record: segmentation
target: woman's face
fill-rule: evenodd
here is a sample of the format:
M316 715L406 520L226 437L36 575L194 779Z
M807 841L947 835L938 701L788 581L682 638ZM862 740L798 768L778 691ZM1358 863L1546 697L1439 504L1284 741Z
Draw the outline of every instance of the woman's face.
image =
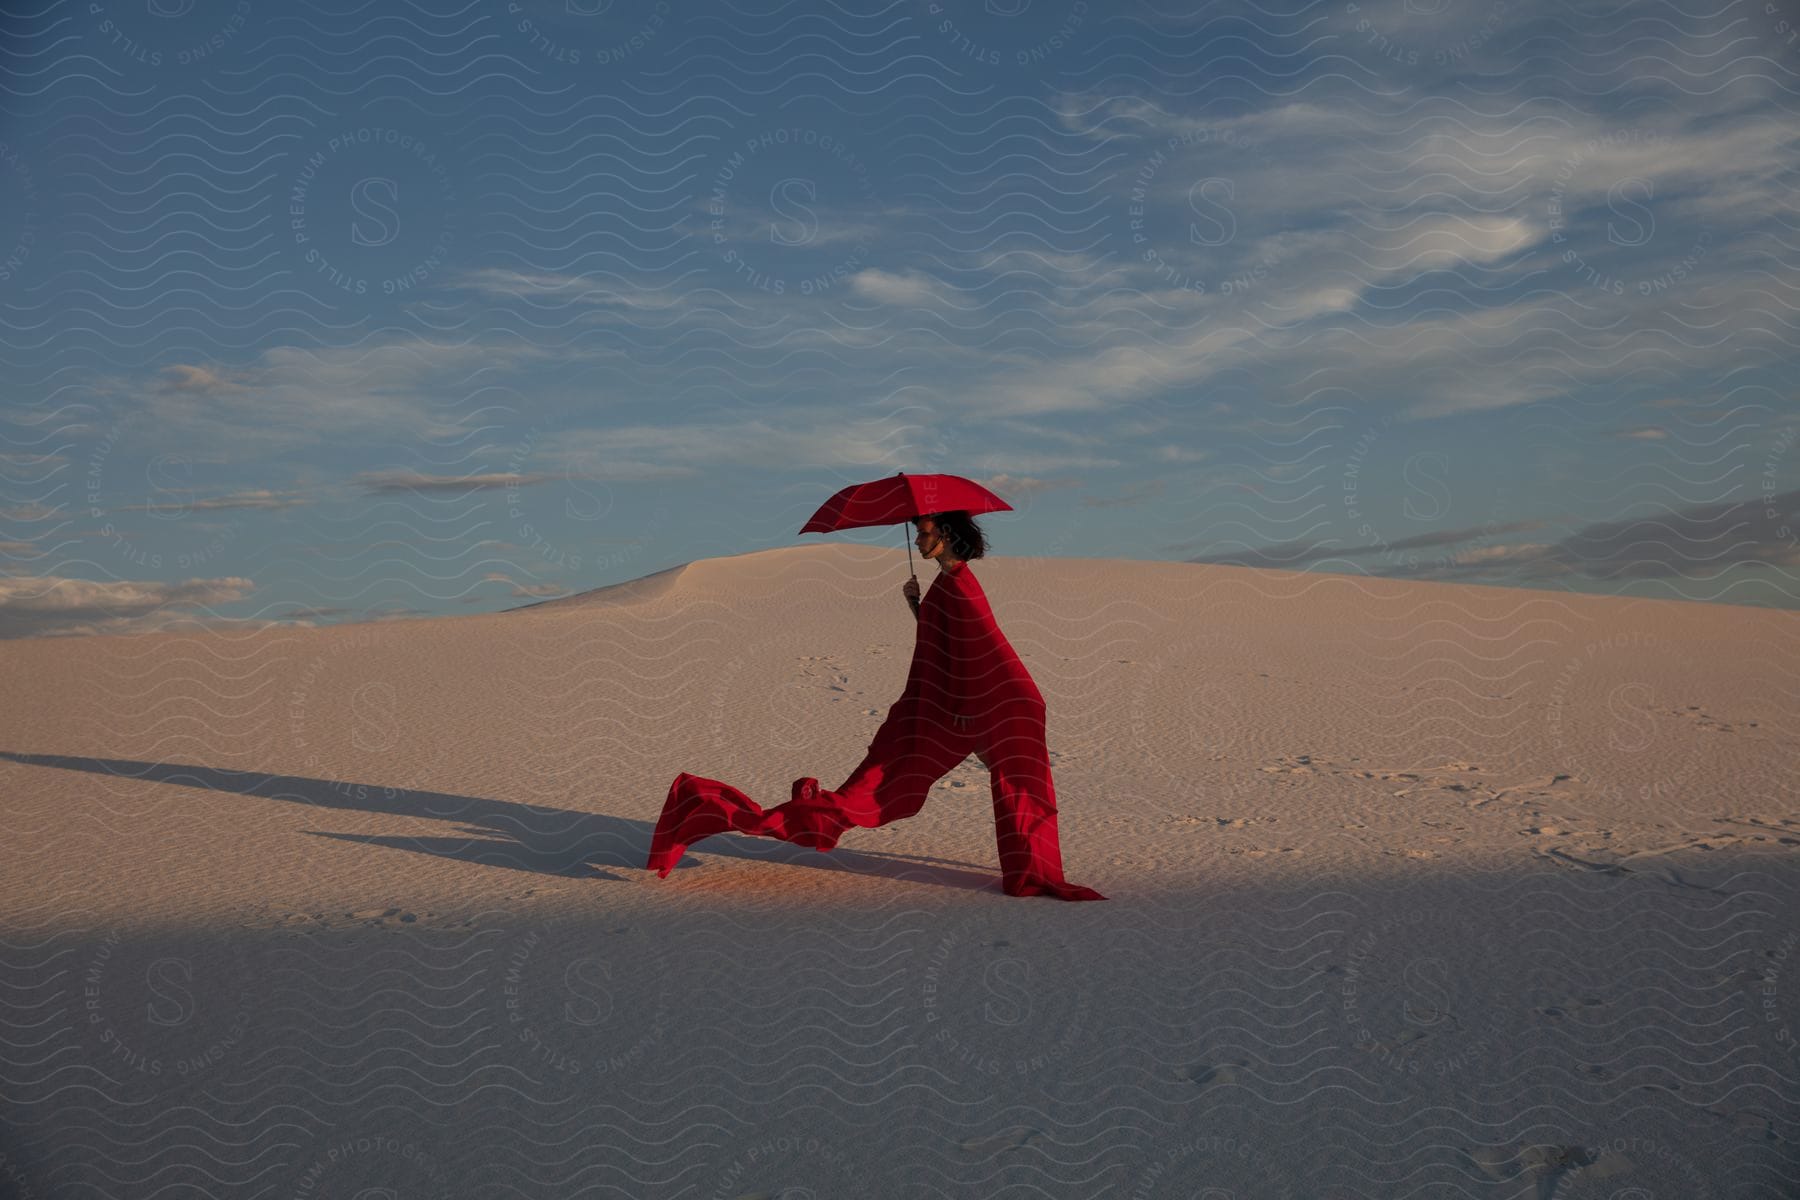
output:
M916 523L918 531L914 541L922 557L928 559L933 559L948 550L948 540L939 536L933 518L922 518Z

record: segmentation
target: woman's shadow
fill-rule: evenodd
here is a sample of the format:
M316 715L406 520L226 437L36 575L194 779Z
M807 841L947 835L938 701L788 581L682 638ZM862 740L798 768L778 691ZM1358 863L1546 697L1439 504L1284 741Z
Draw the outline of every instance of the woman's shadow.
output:
M0 751L0 758L27 765L84 771L334 809L461 823L461 836L397 836L306 830L313 836L419 853L471 863L564 877L622 881L618 869L645 870L651 827L645 822L599 814L470 796L193 765ZM696 855L782 862L793 866L870 875L976 890L996 887L994 874L976 864L938 858L836 848L828 854L766 839L721 833L688 852L677 869L697 867Z

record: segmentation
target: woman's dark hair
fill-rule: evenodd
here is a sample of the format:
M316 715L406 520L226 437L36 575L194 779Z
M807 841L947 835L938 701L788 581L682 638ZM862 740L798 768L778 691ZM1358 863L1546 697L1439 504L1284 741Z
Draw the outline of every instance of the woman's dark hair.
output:
M954 555L960 560L978 559L984 556L987 548L987 541L981 528L965 509L929 514L939 531L948 541ZM915 518L915 525L924 518Z

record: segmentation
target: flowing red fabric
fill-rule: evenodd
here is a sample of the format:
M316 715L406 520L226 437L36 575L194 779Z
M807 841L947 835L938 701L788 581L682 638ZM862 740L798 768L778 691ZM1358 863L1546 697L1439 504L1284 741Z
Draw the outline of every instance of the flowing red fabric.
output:
M914 654L905 687L870 744L867 755L837 790L821 789L813 776L795 780L789 801L766 811L734 786L683 772L672 783L652 839L647 867L665 878L693 842L728 831L778 838L821 851L833 850L843 832L854 826L873 828L917 814L936 781L974 752L988 765L1003 891L1014 896L1046 894L1066 900L1104 900L1099 892L1064 880L1058 832L1056 800L1046 741L1046 705L1031 676L1000 630L983 591L966 561L940 573L920 603Z

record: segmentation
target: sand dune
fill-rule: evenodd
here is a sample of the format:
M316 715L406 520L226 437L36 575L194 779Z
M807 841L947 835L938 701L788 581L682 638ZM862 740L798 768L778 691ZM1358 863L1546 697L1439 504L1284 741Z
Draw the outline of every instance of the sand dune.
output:
M659 598L677 587L690 564L681 564L644 577L551 600L541 601L506 610L510 612L540 611L558 611L563 609L632 604Z
M731 835L699 843L667 881L641 869L652 822L677 771L720 777L773 804L801 774L835 785L857 762L905 677L913 640L904 551L828 542L683 564L630 582L496 614L338 627L0 642L0 775L9 812L4 914L6 1160L20 1194L51 1195L106 1177L286 1197L386 1186L434 1195L493 1194L528 1177L640 1195L744 1195L796 1186L901 1196L1037 1186L1055 1195L1155 1195L1213 1185L1243 1196L1421 1194L1600 1196L1680 1180L1684 1195L1800 1183L1796 852L1800 852L1800 621L1783 611L1172 563L996 557L973 565L1001 624L1046 696L1067 874L1112 898L1089 906L1000 895L985 773L972 758L943 778L917 818L848 835L833 854Z

